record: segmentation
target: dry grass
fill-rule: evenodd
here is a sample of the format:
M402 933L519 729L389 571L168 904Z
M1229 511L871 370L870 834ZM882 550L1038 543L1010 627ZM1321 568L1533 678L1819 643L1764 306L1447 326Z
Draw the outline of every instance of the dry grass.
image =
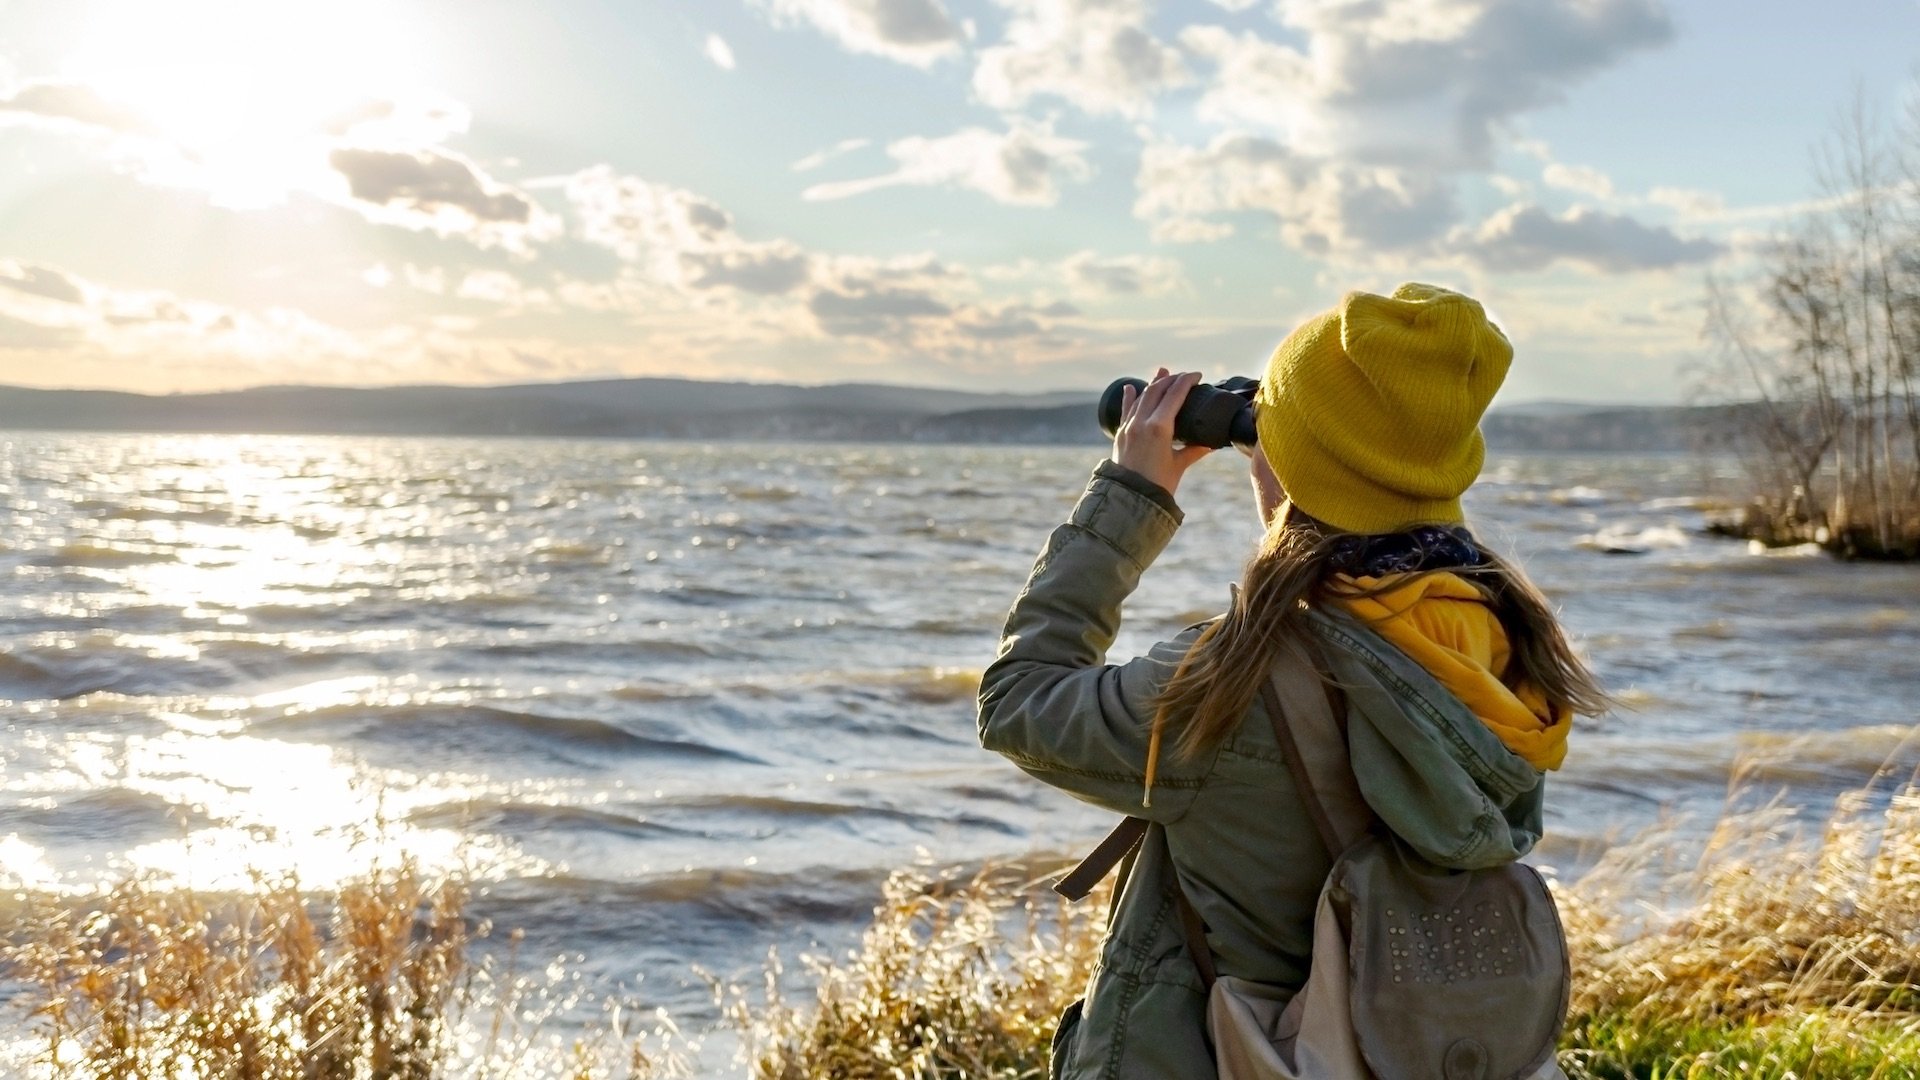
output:
M1671 865L1672 837L1660 833L1618 850L1575 884L1557 889L1574 956L1575 996L1560 1059L1572 1078L1920 1077L1920 791L1909 788L1873 809L1865 792L1849 798L1816 836L1800 837L1791 813L1777 808L1722 820L1702 857L1683 866ZM989 874L959 883L903 874L893 879L859 950L837 961L811 960L816 999L799 1009L769 990L772 1006L755 1010L736 994L731 1015L748 1032L753 1076L760 1080L818 1077L1044 1077L1052 1020L1086 985L1103 927L1104 903L1061 910L1013 874Z
M1793 813L1778 806L1722 820L1697 863L1668 866L1659 835L1616 851L1559 897L1575 959L1576 981L1564 1061L1575 1076L1716 1076L1920 1076L1920 807L1920 790L1910 787L1876 801L1863 791L1843 798L1823 828L1804 836Z
M1046 1076L1046 1049L1059 1013L1086 983L1097 954L1104 907L1099 896L1070 907L1016 868L996 868L961 881L905 871L892 876L858 951L840 963L817 957L805 961L815 989L812 1001L797 1006L782 998L780 964L770 961L762 1000L755 1002L737 987L722 991L728 1017L745 1034L744 1051L754 1080L941 1078L996 1080Z
M343 889L318 907L288 881L220 902L126 885L94 903L46 909L13 938L6 974L32 986L46 1075L111 1078L421 1078L447 1076L652 1077L685 1073L688 1064L670 1028L633 1032L623 1014L559 1041L537 1037L542 1022L580 1002L554 998L551 983L469 960L463 889L402 866ZM1803 832L1791 813L1778 807L1722 820L1700 858L1675 866L1670 836L1618 848L1578 882L1557 888L1575 959L1576 988L1561 1060L1572 1078L1920 1077L1920 789L1886 797L1850 796L1822 827ZM1023 870L999 867L967 878L905 870L891 878L859 947L843 956L805 958L806 1000L789 1000L777 959L760 988L717 985L717 994L755 1080L1042 1077L1055 1017L1087 983L1104 925L1103 901L1064 907Z
M580 1001L564 995L565 976L518 972L518 934L512 935L504 964L472 961L468 946L489 930L465 915L467 892L459 876L432 877L403 861L318 898L305 894L293 879L259 880L251 893L211 896L128 880L99 898L34 900L0 939L0 975L22 987L39 1047L30 1067L41 1077L128 1080L427 1080L452 1075L652 1078L685 1075L685 1061L669 1027L635 1032L617 1010L587 1036L555 1035L543 1025Z
M401 1080L425 1080L445 1054L446 1011L461 978L468 930L460 915L465 895L454 883L430 884L409 866L339 891L327 933L317 925L294 882L263 882L259 891L226 907L192 892L154 890L138 880L124 883L91 906L50 908L30 920L30 929L7 955L12 974L38 986L46 1065L57 1074L108 1077L353 1077L361 1070Z

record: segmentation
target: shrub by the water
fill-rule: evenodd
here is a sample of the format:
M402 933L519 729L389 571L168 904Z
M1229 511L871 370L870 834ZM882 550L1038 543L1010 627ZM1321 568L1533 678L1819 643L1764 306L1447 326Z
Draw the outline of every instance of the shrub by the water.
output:
M44 1063L57 1075L112 1077L353 1077L363 1070L398 1080L427 1080L445 1053L447 1011L461 976L468 931L461 914L465 892L454 882L430 883L410 866L341 888L333 899L331 924L322 930L293 882L266 883L257 893L223 906L191 891L153 889L139 880L125 882L90 907L54 907L30 922L6 954L11 976L35 984L41 996L35 1011L46 1044Z
M5 1019L34 1027L33 1076L101 1080L431 1080L452 1075L662 1078L686 1074L686 1063L669 1024L630 1034L619 1012L588 1033L570 1037L541 1029L574 1000L564 992L564 977L517 971L517 949L500 965L472 958L470 944L489 929L467 918L467 891L458 877L434 876L403 860L315 898L290 879L261 880L248 894L206 894L127 881L92 901L36 899L0 931L0 980L18 988L20 1013Z
M1105 892L1068 906L1029 875L1003 866L963 879L929 877L915 870L893 875L858 950L840 961L812 957L807 966L815 988L811 1001L795 1004L782 997L778 965L770 965L762 999L755 1000L738 987L724 992L728 1015L745 1035L743 1047L755 1080L806 1080L828 1076L850 1080L892 1080L903 1077L1045 1077L1048 1045L1059 1013L1081 991L1098 955Z
M1920 106L1901 125L1888 127L1858 101L1822 154L1824 198L1768 246L1760 273L1748 282L1715 284L1709 297L1709 332L1719 345L1717 362L1704 370L1698 388L1707 398L1735 405L1724 412L1732 447L1741 453L1752 497L1740 513L1716 523L1715 530L1772 545L1814 543L1846 559L1920 560L1920 260L1912 255L1920 238Z

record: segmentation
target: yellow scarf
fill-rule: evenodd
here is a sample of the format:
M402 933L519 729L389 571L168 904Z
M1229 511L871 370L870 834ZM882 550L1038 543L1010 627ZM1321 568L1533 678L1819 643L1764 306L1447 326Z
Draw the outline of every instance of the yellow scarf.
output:
M1427 670L1441 685L1461 700L1507 747L1537 769L1556 770L1564 760L1572 716L1568 709L1553 709L1539 689L1521 680L1506 678L1511 652L1505 631L1480 590L1456 574L1436 573L1414 578L1394 587L1388 579L1364 577L1342 579L1368 591L1387 583L1389 588L1377 597L1341 601L1341 605Z

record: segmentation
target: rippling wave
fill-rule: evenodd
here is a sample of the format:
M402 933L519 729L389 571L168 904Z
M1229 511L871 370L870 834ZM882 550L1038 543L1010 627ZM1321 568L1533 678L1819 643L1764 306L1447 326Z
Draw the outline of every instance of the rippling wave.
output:
M276 852L308 878L389 849L481 869L477 909L617 978L702 965L723 972L757 965L765 947L848 941L896 866L1014 860L1057 866L1111 822L977 749L972 704L1008 606L1050 530L1065 516L1098 455L1073 449L312 438L270 439L38 435L11 437L0 456L0 487L16 523L0 549L0 697L10 705L0 776L0 891L81 887L108 866L244 888L243 862ZM1702 511L1727 500L1718 465L1687 458L1496 457L1468 503L1480 535L1523 559L1629 707L1576 732L1568 767L1549 781L1547 859L1578 862L1660 815L1719 806L1732 780L1811 802L1888 770L1917 767L1910 702L1920 674L1920 590L1911 571L1763 554L1701 534ZM1238 455L1222 455L1192 472L1179 492L1187 522L1130 604L1115 659L1219 612L1258 533ZM693 978L658 990L666 1004L697 1009L705 991Z
M749 763L759 760L747 753L691 739L649 736L635 733L610 720L556 716L469 704L411 704L391 706L344 705L288 713L249 724L249 732L285 738L351 738L367 744L458 745L463 754L500 755L508 759L531 753L549 753L567 756L602 754L646 755L650 758L703 758Z

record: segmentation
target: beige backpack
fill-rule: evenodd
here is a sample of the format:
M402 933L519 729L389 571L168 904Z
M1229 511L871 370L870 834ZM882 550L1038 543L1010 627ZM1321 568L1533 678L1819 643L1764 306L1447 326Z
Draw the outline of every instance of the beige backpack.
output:
M1285 758L1316 827L1335 859L1318 899L1308 979L1289 1000L1283 989L1216 974L1202 921L1183 893L1176 898L1190 951L1209 993L1208 1028L1221 1080L1564 1080L1553 1055L1568 1003L1569 969L1563 931L1551 896L1538 873L1521 862L1484 870L1448 870L1425 861L1376 820L1352 775L1343 722L1318 687L1318 672L1302 657L1283 661L1261 692ZM1131 817L1055 888L1073 899L1084 893L1150 831L1145 821Z

